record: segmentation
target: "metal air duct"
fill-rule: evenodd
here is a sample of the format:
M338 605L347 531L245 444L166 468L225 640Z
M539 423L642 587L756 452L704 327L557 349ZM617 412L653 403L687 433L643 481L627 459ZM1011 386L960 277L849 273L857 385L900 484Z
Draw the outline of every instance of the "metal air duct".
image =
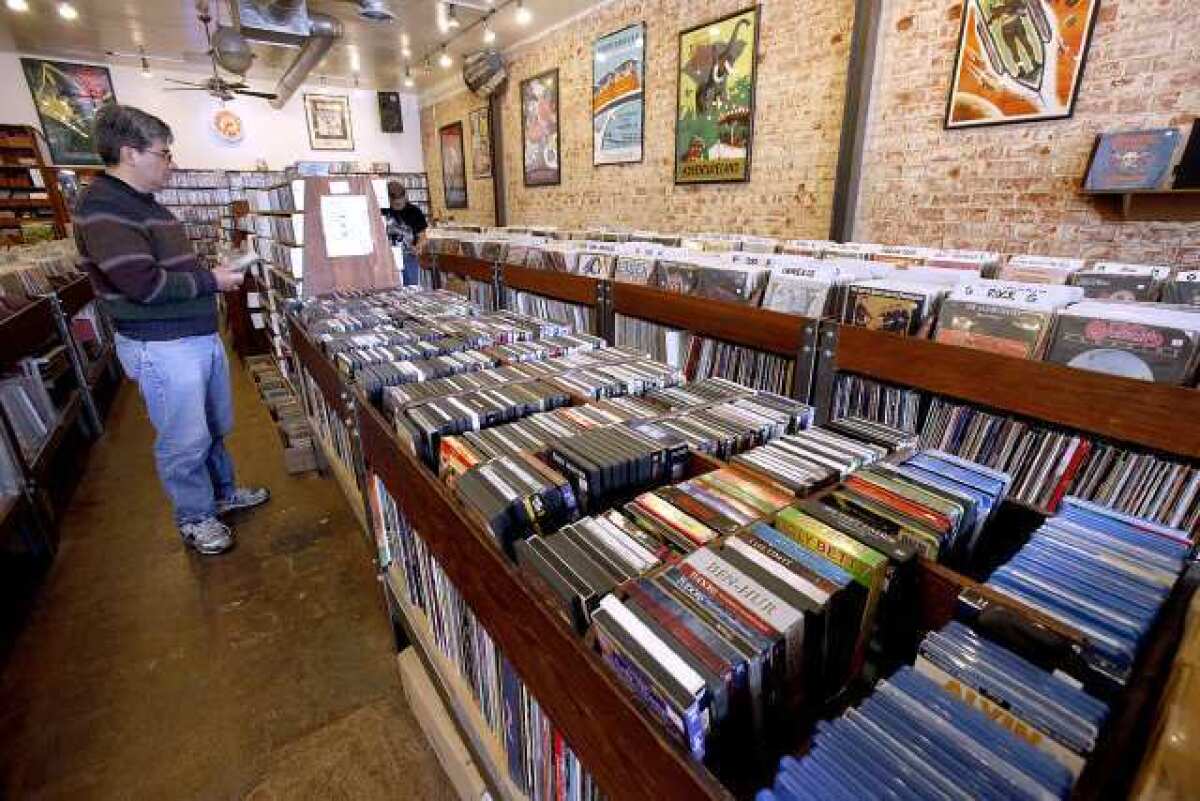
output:
M292 63L281 77L275 90L276 98L270 101L272 107L280 109L285 105L337 40L343 36L344 29L340 20L327 14L316 12L309 12L310 31L309 36Z

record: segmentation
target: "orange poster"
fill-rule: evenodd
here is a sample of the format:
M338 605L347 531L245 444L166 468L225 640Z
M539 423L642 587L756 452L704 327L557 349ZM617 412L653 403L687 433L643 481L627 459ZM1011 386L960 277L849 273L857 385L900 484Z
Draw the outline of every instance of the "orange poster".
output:
M1069 117L1072 113L1100 0L966 0L954 74L947 110L946 128L958 128Z

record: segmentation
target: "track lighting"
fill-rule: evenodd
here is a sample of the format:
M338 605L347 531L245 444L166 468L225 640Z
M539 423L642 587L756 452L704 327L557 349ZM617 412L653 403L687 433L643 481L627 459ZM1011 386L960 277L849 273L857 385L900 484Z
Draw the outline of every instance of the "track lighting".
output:
M524 0L518 0L516 14L515 18L518 24L523 25L528 25L532 20L532 13L524 4Z

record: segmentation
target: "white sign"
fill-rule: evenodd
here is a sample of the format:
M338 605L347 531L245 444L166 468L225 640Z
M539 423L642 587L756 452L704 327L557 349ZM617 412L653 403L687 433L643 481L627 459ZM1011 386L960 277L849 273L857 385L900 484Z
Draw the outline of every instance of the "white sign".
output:
M324 232L326 254L330 258L365 256L370 255L374 248L369 210L368 198L364 195L342 195L336 196L326 195L321 197L321 216Z

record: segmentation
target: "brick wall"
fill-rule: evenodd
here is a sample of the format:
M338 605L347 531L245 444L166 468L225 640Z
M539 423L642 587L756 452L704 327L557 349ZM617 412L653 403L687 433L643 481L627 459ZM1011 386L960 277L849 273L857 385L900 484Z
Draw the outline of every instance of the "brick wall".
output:
M421 132L425 163L430 185L431 211L434 217L444 220L449 219L463 223L489 226L494 224L494 197L492 179L473 179L474 166L470 135L469 115L471 111L488 106L486 101L465 91L450 97L438 104L421 109ZM465 166L467 179L468 209L447 209L445 204L438 130L442 127L460 120L463 126Z
M959 0L893 0L883 19L881 62L872 99L872 123L868 132L856 239L1140 261L1200 266L1200 224L1126 223L1078 192L1097 133L1116 129L1187 125L1200 111L1200 25L1195 0L1102 0L1073 119L966 130L942 130L944 109L957 46L963 3Z
M551 224L566 228L606 224L671 231L728 231L816 238L828 233L853 10L853 0L827 0L822 3L770 0L761 4L756 120L750 183L713 186L674 186L673 152L679 31L752 5L750 0L618 0L514 53L502 100L508 215L510 224ZM647 90L643 163L593 167L590 104L592 43L601 36L640 21L646 22ZM560 128L562 181L560 186L527 188L522 184L519 97L519 81L555 67L560 70ZM461 101L457 95L432 108L438 119L449 119L446 108ZM427 160L437 154L426 135ZM431 180L441 169L430 162Z

